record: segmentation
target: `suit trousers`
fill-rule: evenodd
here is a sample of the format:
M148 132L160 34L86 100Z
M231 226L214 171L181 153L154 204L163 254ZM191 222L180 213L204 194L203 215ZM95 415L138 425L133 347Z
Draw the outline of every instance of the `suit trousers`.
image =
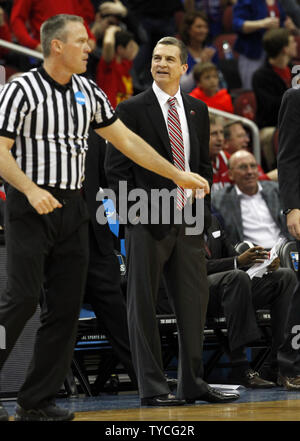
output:
M285 339L279 348L278 357L278 361L282 375L293 376L300 375L300 355L299 338L297 334L299 335L300 315L300 272L298 269L297 277L297 281L295 284L288 310L286 314L285 331ZM296 241L298 252L300 254L300 241Z
M220 314L220 310L224 313L228 326L228 336L230 349L232 351L260 337L260 332L256 322L255 310L264 308L270 309L271 315L272 343L272 351L271 355L273 363L278 364L281 371L285 371L292 368L293 358L297 355L295 351L281 350L286 337L285 332L287 321L291 308L300 310L300 299L299 295L295 295L295 289L297 282L296 274L290 269L286 268L279 268L279 269L260 278L254 278L251 280L245 272L241 270L234 270L208 275L210 287L210 299L208 309L208 314L213 315Z
M42 303L41 324L37 332L33 355L25 381L18 394L18 403L25 409L45 407L54 399L65 379L71 364L77 329L78 318L82 301L85 284L88 259L88 211L79 191L48 189L64 206L46 215L39 215L30 204L25 196L14 188L9 187L6 204L6 222L5 227L7 255L7 288L0 296L0 324L4 326L6 331L6 349L0 351L0 369L4 363L29 318L33 315L41 298L42 287L44 287Z
M256 317L252 300L251 281L248 275L243 270L230 270L208 275L209 291L210 294L208 308L208 316L216 317L224 315L226 319L228 332L228 340L229 348L231 352L250 342L260 338L261 334L256 321Z
M207 389L207 385L203 380L203 361L202 357L203 341L203 335L208 299L208 289L205 260L203 246L203 240L201 236L188 236L184 235L185 227L181 225L171 227L169 233L161 240L155 239L143 224L126 227L126 248L128 267L128 274L127 297L129 333L133 359L141 397L150 397L170 392L164 373L158 324L156 318L156 306L160 282L163 274L166 284L169 298L177 319L179 346L178 379L177 397L182 398L193 398L201 396Z

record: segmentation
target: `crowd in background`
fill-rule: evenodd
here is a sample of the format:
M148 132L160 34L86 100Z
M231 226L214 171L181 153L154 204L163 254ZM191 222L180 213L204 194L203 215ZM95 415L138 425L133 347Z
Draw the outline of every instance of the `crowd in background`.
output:
M91 49L86 76L94 81L106 93L113 108L129 98L147 89L153 82L150 69L153 48L163 36L173 36L183 41L188 49L188 69L181 79L181 90L206 103L210 112L210 128L209 155L213 170L212 206L219 214L231 242L230 253L236 243L246 240L254 244L253 257L262 248L269 251L280 237L292 240L285 228L285 221L280 204L277 183L278 115L282 97L286 90L297 84L297 66L300 60L300 31L300 0L169 0L164 2L156 0L65 0L61 2L42 0L0 0L0 38L39 52L42 52L39 34L41 24L53 15L64 13L83 16ZM274 317L289 308L296 279L292 271L279 269L279 261L276 261L264 286L255 286L256 297L255 308L271 304ZM6 69L6 81L41 64L41 59L15 52L0 46L0 62ZM253 372L245 379L246 387L274 387L278 371L261 379ZM253 155L253 135L242 119L247 117L258 125L261 163ZM256 332L255 328L253 334L240 342L231 354L232 361L242 362L243 377L249 368L244 358L244 346ZM243 271L235 271L244 267L236 255L230 255L230 268L225 268L243 279L247 278ZM279 337L274 326L275 344L272 349L275 360L282 339L284 326L276 317L276 326L281 329ZM300 379L287 386L288 373L280 383L292 390L299 390ZM0 225L4 226L3 208L6 193L0 191ZM255 284L246 279L250 305L244 308L246 317L251 304L251 295ZM229 256L212 254L206 258L219 260ZM219 275L213 280L218 291L222 282ZM248 264L256 263L249 252L246 256ZM225 112L222 117L214 115L213 108ZM223 267L213 267L212 273L223 273ZM280 308L283 293L288 291L284 305ZM241 119L231 120L230 115L239 115ZM278 288L278 294L273 287L274 283ZM235 311L231 304L229 312Z
M282 95L287 88L291 87L293 65L297 65L300 6L299 0L248 0L170 0L165 2L149 0L118 0L108 1L94 0L54 2L31 0L0 0L0 38L41 52L39 32L41 23L50 16L59 13L69 13L83 16L88 33L91 52L86 75L97 83L105 92L114 108L122 101L146 89L152 82L150 71L151 57L154 45L162 36L172 35L182 40L188 48L188 69L181 81L182 90L203 101L210 107L242 116L254 121L260 129L261 165L267 179L277 180L277 175L268 173L276 170L277 138L277 118ZM1 64L6 67L6 80L41 64L42 60L0 47ZM230 153L225 145L221 145L217 155L212 155L214 170L214 182L222 186L230 181L227 176L222 178L223 168L227 169L227 163ZM241 148L252 149L252 135L245 126ZM221 119L223 127L231 120Z

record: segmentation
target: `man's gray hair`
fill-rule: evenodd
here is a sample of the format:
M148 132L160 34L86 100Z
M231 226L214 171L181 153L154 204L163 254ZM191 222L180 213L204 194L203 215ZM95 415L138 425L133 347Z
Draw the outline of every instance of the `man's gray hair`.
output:
M185 44L180 40L176 38L171 36L161 38L157 43L154 49L155 51L156 46L160 44L167 45L173 45L178 47L180 51L180 59L182 64L187 64L188 54L188 52Z
M59 14L51 17L42 24L40 31L41 43L44 57L46 58L50 56L51 50L51 41L54 39L58 39L62 41L66 41L66 25L70 22L76 22L85 23L82 17L75 15L63 14Z

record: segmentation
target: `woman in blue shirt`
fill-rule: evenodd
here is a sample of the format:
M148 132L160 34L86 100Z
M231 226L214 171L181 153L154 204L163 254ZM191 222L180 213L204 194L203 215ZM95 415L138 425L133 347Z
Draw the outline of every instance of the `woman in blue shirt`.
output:
M188 69L186 74L182 76L181 82L181 86L185 92L189 93L196 86L193 77L193 66L199 62L206 62L210 61L218 65L218 58L216 48L208 44L207 41L209 30L209 24L205 15L199 11L193 11L195 12L186 13L183 18L180 33L180 37L187 47L188 51L188 61L187 59Z
M238 35L234 48L239 54L238 65L243 89L252 89L252 79L253 73L265 62L265 54L263 50L262 41L263 34L266 30L285 26L290 29L295 29L295 26L290 18L288 18L277 0L238 0L233 9L233 29Z

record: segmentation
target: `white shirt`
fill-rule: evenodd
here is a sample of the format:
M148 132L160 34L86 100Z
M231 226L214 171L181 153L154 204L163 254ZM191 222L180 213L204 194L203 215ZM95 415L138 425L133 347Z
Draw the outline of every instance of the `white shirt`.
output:
M190 143L189 130L186 117L182 98L179 87L178 91L174 96L176 99L176 108L180 121L181 128L184 147L185 163L185 171L190 171L189 161L190 159ZM166 93L161 89L158 86L154 81L152 87L157 98L163 114L166 125L168 132L168 125L167 121L169 106L168 100L171 96ZM192 189L185 189L186 197L189 198L192 194Z
M241 214L242 218L244 240L249 241L266 249L272 248L281 235L280 230L276 224L264 199L261 193L262 187L258 182L258 190L256 194L251 196L244 194L235 184L235 188L240 199Z
M176 108L179 116L184 146L185 162L185 171L190 171L189 161L190 159L190 143L189 130L185 113L182 97L180 91L180 87L177 92L174 96L176 99ZM153 82L153 90L157 98L161 108L165 121L167 129L168 129L167 119L168 115L168 111L169 107L168 100L171 96L169 95L159 88L155 82Z

